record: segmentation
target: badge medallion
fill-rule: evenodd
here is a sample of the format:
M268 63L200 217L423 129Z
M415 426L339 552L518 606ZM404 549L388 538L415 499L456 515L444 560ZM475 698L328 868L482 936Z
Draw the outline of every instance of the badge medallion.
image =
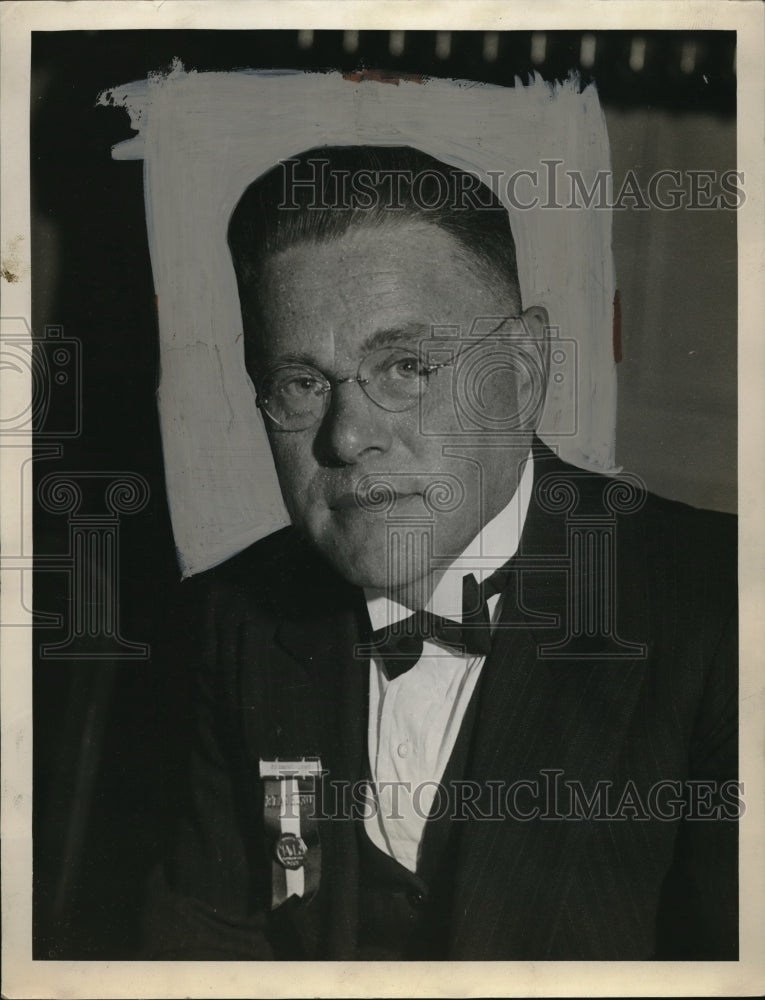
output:
M296 870L303 867L307 854L307 847L302 838L292 833L284 833L278 840L275 847L275 855L278 862L285 868L291 870Z
M321 847L319 841L316 811L316 781L324 774L319 758L286 759L260 760L259 772L264 784L263 794L264 825L272 847L272 909L276 909L293 896L309 900L318 889L321 867Z

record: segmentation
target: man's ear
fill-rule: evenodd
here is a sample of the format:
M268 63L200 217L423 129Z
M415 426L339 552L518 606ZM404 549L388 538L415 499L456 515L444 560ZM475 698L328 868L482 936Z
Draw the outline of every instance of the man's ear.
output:
M549 316L545 307L540 305L532 305L523 311L522 316L529 332L534 339L544 344L546 351L549 345Z
M523 323L530 339L528 347L528 357L533 369L532 376L525 388L527 396L522 405L525 412L529 413L535 431L543 410L548 385L550 345L549 340L549 316L547 310L542 305L532 305L522 312Z

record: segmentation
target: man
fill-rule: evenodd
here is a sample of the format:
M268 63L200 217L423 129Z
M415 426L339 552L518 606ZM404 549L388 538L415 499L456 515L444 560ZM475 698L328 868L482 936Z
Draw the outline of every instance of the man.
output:
M568 467L536 438L546 379L545 310L521 302L508 215L486 187L465 207L466 175L409 148L318 149L280 165L245 191L228 229L242 307L246 357L292 524L194 582L203 610L198 740L190 767L189 800L172 861L156 880L147 918L149 953L157 957L383 959L561 959L736 958L736 650L735 529L731 519L647 495L634 485Z

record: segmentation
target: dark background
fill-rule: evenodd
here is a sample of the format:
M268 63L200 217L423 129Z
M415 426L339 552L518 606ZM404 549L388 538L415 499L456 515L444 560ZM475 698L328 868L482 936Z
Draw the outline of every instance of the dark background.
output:
M150 645L148 660L37 658L34 668L34 925L36 958L117 959L134 955L143 880L167 841L181 792L191 706L190 651L183 620L173 625L180 580L163 488L162 454L155 403L158 339L143 203L141 162L113 162L110 146L131 136L127 114L94 106L99 91L168 68L174 58L199 71L252 67L373 68L481 80L510 86L536 69L547 79L565 78L573 68L597 83L612 138L614 170L661 168L735 169L735 34L728 32L645 32L644 67L630 69L634 32L597 32L594 64L581 67L582 32L546 32L543 58L533 61L530 32L499 33L496 57L486 56L484 32L452 33L449 57L437 57L435 32L405 32L403 52L391 55L389 32L360 32L354 52L340 31L316 31L310 40L294 31L94 31L33 34L31 112L33 334L41 339L50 323L81 343L81 395L55 390L38 433L37 481L50 472L129 471L143 476L152 489L148 506L120 522L119 615L123 637ZM681 211L668 218L618 212L614 222L614 248L624 316L617 459L659 492L706 507L735 508L736 213ZM65 574L40 567L35 575L35 610L68 617L72 597ZM35 510L36 558L68 552L68 517ZM66 427L72 406L81 408L82 433L63 442L61 458L45 458L41 447ZM34 647L65 638L65 628L37 627Z

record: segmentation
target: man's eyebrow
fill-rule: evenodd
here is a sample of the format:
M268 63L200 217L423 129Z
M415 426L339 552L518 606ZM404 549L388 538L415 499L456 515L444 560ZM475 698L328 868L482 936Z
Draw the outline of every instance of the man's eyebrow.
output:
M417 322L394 327L378 330L368 336L361 344L359 349L362 356L381 347L399 344L405 344L411 346L419 346L420 341L432 339L432 325Z
M380 348L393 345L401 345L410 347L416 351L422 341L433 339L433 327L426 323L416 322L414 323L378 330L371 334L362 341L358 349L359 359L363 359L368 353ZM286 365L292 364L301 365L321 370L314 356L300 352L281 353L266 366L267 371Z
M310 355L302 353L294 353L290 352L279 355L266 365L266 370L271 370L275 368L290 364L308 366L306 367L317 368L317 363L315 358Z

